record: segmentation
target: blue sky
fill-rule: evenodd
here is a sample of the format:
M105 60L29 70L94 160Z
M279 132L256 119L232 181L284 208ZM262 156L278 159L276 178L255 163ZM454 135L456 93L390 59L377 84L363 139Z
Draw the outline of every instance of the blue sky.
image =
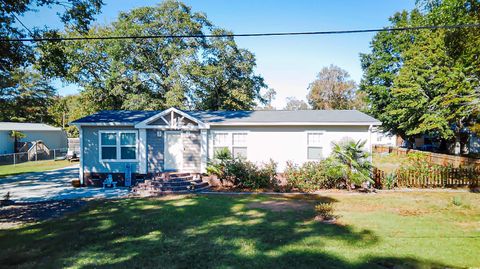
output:
M376 28L388 25L388 18L396 12L414 7L414 0L329 0L299 0L295 1L265 0L184 0L195 11L205 12L210 20L217 26L230 30L236 33L337 30ZM359 82L362 75L359 57L360 53L369 51L369 43L374 34L366 33L362 34L311 36L269 37L241 37L236 39L239 46L250 50L257 56L257 73L263 76L268 86L277 90L277 96L272 105L283 109L286 97L292 96L305 100L308 86L322 67L334 64L348 71L354 80ZM156 5L161 1L139 0L106 0L102 13L96 23L103 24L113 21L119 12L142 6ZM46 24L55 27L60 26L53 10L40 9L37 13L29 13L22 18L23 22L30 27ZM78 91L78 86L57 84L60 95L72 94Z

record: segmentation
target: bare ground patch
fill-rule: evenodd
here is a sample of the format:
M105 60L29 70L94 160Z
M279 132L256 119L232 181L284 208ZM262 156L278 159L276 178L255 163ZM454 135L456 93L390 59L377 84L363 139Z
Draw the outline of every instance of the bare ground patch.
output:
M87 202L83 200L75 200L70 200L48 201L40 202L22 203L18 203L8 206L0 207L0 229L14 227L22 224L35 222L53 218L57 218L62 216L67 213L74 212L80 210Z

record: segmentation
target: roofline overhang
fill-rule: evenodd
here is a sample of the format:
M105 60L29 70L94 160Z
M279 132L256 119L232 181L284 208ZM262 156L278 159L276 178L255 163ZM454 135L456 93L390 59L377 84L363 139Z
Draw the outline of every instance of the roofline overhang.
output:
M132 123L116 122L90 122L86 123L78 122L74 122L69 124L77 127L88 126L132 126L132 127L136 124Z
M216 123L212 122L208 124L211 126L377 126L381 125L381 122L220 122Z

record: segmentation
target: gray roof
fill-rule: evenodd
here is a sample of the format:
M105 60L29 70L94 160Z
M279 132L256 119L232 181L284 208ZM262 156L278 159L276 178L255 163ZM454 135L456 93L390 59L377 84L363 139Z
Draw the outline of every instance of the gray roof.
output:
M11 130L18 131L61 131L61 128L57 127L54 127L46 124L40 123L29 123L9 122L0 122L0 130L5 131L13 131Z
M218 124L266 123L313 123L326 124L330 123L335 124L343 123L362 124L380 124L380 122L374 118L356 110L300 110L296 111L278 110L270 111L183 111L205 123L213 125ZM91 123L101 123L108 124L112 123L129 124L133 125L143 121L163 111L138 111L112 110L110 111L102 111L97 113L80 119L73 122L74 124Z
M145 120L163 111L149 111L127 110L105 110L85 117L72 122L73 124L90 123L116 123L135 124Z
M258 111L192 111L186 112L190 115L197 118L206 123L213 124L217 123L221 124L228 123L341 123L345 122L352 123L380 123L376 119L356 110L299 110L295 111L289 110L260 110Z

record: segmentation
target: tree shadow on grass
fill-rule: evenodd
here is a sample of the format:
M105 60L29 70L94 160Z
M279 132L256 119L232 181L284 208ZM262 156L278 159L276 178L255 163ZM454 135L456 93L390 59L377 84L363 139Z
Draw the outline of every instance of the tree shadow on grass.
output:
M83 211L63 218L13 230L0 231L0 263L7 268L12 267L42 268L46 267L105 268L285 268L389 268L399 264L414 268L421 265L439 265L428 262L390 257L371 257L361 262L353 262L326 250L330 244L346 245L359 248L375 245L379 239L369 230L357 231L349 226L323 224L313 221L314 213L312 209L283 212L248 208L249 203L273 199L268 197L252 196L189 196L163 199L129 199L110 201L94 202ZM335 201L325 197L324 201Z

